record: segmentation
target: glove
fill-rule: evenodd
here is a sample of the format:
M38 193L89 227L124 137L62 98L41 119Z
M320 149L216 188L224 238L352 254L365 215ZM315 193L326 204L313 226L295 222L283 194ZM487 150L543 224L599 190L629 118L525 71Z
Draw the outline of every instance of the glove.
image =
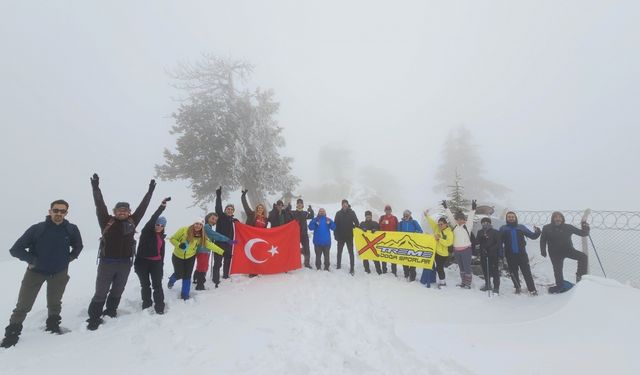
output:
M171 200L171 197L165 197L167 198L163 199L161 204L164 206L166 206L166 203Z
M442 200L442 201L441 203L444 209L447 209L447 204L446 200Z
M93 189L98 189L99 185L99 176L96 174L98 173L94 173L91 179L90 179Z
M238 243L238 241L236 240L230 240L229 243L230 244L234 245Z
M149 190L147 191L152 192L153 192L156 186L156 184L155 179L151 179L149 185Z
M477 206L477 203L475 199L473 201L472 199L471 206L472 210L476 210Z
M183 250L186 250L188 245L188 243L186 242L182 242L181 244L180 242L179 248Z
M222 191L222 186L218 186L220 187L215 190L217 196L220 196Z
M248 191L246 188L245 190L241 190L242 197L243 195L244 197L247 193Z
M542 256L546 258L547 256L547 252L546 250L542 250L541 253Z

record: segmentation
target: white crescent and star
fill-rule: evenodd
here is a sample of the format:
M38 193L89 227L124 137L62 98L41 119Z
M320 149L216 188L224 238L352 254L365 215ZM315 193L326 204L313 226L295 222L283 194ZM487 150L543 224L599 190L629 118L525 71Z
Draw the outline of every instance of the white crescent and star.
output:
M245 254L248 259L256 264L260 264L265 262L269 259L259 260L254 257L252 253L252 248L254 244L260 243L264 243L269 244L268 242L260 238L253 238L246 243L244 247ZM272 257L279 253L277 247L271 245L271 249L267 251Z

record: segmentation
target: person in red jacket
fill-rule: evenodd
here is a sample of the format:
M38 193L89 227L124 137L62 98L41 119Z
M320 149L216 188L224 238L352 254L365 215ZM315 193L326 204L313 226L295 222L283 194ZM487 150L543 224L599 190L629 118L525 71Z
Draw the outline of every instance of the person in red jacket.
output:
M381 216L379 220L380 230L383 231L397 231L398 221L397 217L392 214L392 209L390 205L386 205L384 209L385 214ZM391 266L391 272L397 277L397 265L392 263ZM382 273L387 273L387 266L386 262L382 262Z

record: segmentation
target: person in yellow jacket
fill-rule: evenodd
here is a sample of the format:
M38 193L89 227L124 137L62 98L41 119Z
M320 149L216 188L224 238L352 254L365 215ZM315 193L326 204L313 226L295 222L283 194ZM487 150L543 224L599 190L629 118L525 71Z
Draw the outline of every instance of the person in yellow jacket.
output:
M199 249L205 248L212 252L223 255L224 250L218 246L208 238L204 231L204 220L198 217L191 226L181 228L174 234L169 239L174 246L174 250L172 256L172 261L174 268L174 272L169 279L168 288L171 289L175 283L177 279L182 279L181 299L185 300L189 299L191 284L191 278L197 253Z
M449 256L449 247L453 245L454 239L454 234L447 222L446 218L444 217L439 218L437 222L429 216L429 211L425 210L424 214L434 235L436 242L436 252L435 259L438 278L438 288L446 285L444 267Z

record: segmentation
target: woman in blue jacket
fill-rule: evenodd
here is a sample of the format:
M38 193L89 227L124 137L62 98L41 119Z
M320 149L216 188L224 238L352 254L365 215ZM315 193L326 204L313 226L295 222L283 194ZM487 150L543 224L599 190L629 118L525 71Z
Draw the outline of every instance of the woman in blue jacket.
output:
M324 256L324 270L329 271L330 262L329 255L331 244L331 231L336 229L335 222L326 216L326 212L324 208L320 208L318 212L318 216L310 221L309 226L308 224L309 229L313 231L313 241L316 258L316 267L319 271L321 267L321 256Z

